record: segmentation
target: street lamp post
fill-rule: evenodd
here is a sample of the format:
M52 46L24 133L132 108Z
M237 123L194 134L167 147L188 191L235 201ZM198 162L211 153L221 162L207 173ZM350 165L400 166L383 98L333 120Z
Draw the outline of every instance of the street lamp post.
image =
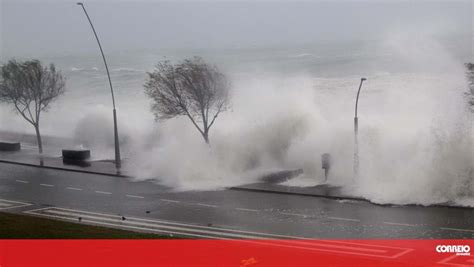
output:
M111 92L113 107L114 132L115 155L115 163L117 170L117 172L120 172L121 164L120 153L119 142L118 133L117 120L115 102L114 93L113 89L110 75L108 67L104 53L100 42L97 34L90 18L85 8L83 3L79 2L78 1L77 5L81 6L88 20L93 31L94 35L96 39L103 59L107 74Z
M357 118L358 104L359 96L360 92L363 82L367 80L366 78L361 78L361 80L359 88L357 94L355 106L354 127L354 159L353 165L354 179L358 179L359 165L358 144L358 116Z

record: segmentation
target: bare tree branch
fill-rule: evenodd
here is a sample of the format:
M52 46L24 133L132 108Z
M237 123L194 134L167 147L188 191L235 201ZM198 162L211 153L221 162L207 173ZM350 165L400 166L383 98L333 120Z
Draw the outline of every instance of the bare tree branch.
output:
M47 111L51 102L64 93L65 87L65 82L60 72L58 72L53 64L48 67L43 67L39 60L33 60L22 62L18 62L14 60L10 60L7 64L1 67L0 96L0 102L12 104L17 112L27 121L35 127L37 137L39 153L42 153L42 143L39 128L40 115L42 111Z
M154 72L148 73L148 78L144 86L146 94L152 99L152 104L151 109L154 114L156 119L167 119L182 115L186 115L203 137L206 143L209 143L209 131L218 116L222 111L226 110L229 102L228 96L229 84L226 77L214 66L209 65L200 58L196 57L192 59L187 59L179 63L174 65L167 61L158 63ZM202 124L201 128L198 123Z

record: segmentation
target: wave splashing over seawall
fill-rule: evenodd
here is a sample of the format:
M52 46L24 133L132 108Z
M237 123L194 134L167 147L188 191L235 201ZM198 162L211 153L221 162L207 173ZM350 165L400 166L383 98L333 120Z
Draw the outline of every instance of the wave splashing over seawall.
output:
M330 184L343 185L352 194L362 196L378 203L415 204L429 204L451 202L470 206L474 197L471 113L463 94L467 87L462 63L455 60L434 40L428 38L422 39L396 35L389 37L380 49L394 57L390 65L398 65L407 71L372 73L362 91L359 110L360 178L353 182L352 164L353 150L353 110L355 92L360 76L347 76L343 78L316 78L309 75L278 76L262 75L258 77L234 76L233 109L221 116L211 134L211 148L205 145L184 117L159 124L156 146L143 153L138 153L134 164L136 172L140 177L156 177L159 182L181 190L207 190L253 182L264 173L280 170L303 169L305 173L294 179L294 184L300 186L313 186L322 182L324 174L320 167L320 155L331 152L334 162L331 172Z

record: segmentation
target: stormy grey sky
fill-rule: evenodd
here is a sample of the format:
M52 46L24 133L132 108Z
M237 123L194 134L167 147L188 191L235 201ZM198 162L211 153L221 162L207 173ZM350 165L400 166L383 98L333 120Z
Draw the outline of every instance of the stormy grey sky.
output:
M443 36L460 36L471 42L470 36L472 19L472 5L471 1L358 1L318 1L296 2L285 1L275 2L271 1L245 2L223 1L201 2L117 1L84 1L101 39L104 48L108 51L171 48L221 48L255 46L300 45L322 42L376 40L392 29L408 29ZM0 0L1 24L0 48L2 58L11 57L75 54L85 52L96 51L97 47L90 28L82 11L73 1L34 1Z

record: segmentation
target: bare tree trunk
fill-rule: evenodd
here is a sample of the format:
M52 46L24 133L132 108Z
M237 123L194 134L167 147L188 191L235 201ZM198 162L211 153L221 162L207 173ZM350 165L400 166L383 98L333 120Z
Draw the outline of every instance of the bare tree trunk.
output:
M202 135L206 143L206 144L210 145L209 136L208 135L208 131L206 130Z
M42 140L39 127L39 124L35 124L37 125L34 125L36 132L37 142L38 146L39 154L42 154L43 152Z

